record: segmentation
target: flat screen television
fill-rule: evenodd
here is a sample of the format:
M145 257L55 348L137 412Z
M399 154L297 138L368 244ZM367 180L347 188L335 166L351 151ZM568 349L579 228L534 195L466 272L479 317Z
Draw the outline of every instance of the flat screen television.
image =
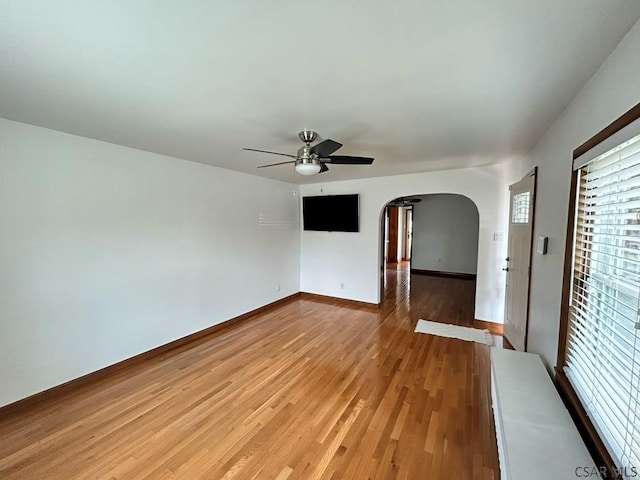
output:
M314 231L345 232L359 232L359 194L350 194L348 195L311 196L303 197L303 230Z

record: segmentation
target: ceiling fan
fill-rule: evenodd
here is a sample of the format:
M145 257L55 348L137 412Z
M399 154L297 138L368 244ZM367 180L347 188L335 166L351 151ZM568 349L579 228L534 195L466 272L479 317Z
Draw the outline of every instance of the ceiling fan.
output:
M293 163L295 171L302 175L312 175L325 172L329 170L327 164L358 165L371 165L375 159L368 157L345 156L339 155L331 155L336 151L343 146L342 144L333 140L329 139L324 140L313 146L310 144L316 140L318 135L315 131L304 130L297 135L305 145L298 150L296 155L282 153L248 148L243 148L243 150L265 153L289 157L295 160L259 166L258 168L262 168Z
M399 197L389 203L389 206L404 207L413 205L422 201L422 199L418 198Z

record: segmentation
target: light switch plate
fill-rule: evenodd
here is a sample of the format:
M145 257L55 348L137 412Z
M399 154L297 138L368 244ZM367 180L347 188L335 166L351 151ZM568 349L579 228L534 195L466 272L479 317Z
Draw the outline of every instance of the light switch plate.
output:
M537 248L537 253L542 255L546 255L548 251L548 237L544 236L540 236L538 237Z

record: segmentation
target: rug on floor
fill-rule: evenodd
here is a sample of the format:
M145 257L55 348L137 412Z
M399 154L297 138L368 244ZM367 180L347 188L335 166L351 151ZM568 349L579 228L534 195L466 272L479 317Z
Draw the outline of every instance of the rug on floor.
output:
M479 329L447 324L419 319L415 328L415 332L465 340L483 344L490 346L493 344L493 338L489 331L485 329Z

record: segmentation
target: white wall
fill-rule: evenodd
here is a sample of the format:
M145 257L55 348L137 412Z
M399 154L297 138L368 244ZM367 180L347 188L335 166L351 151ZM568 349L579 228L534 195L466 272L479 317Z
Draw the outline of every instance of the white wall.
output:
M494 233L499 232L505 233L508 207L508 185L521 177L521 163L515 161L493 166L337 182L301 186L302 195L360 193L360 233L322 232L301 232L300 285L302 291L374 303L380 302L380 288L379 279L382 213L385 205L393 199L402 196L437 193L452 193L466 196L476 204L479 213L478 268L475 318L502 323L504 302L504 274L502 270L506 249L505 240L494 240ZM344 283L344 289L340 289L340 283Z
M549 254L544 256L534 253L532 265L530 316L528 331L528 351L540 354L548 367L554 366L556 361L564 254L572 157L572 151L640 101L640 21L631 30L616 49L541 139L530 155L528 169L538 166L537 189L534 236L549 236Z
M220 322L299 291L299 218L297 197L293 197L292 185L0 119L0 405L7 404Z
M422 201L414 205L414 210L412 268L416 269L458 273L476 274L477 270L478 250L478 230L479 222L478 211L474 203L466 197L459 195L446 195L429 195L421 197Z

